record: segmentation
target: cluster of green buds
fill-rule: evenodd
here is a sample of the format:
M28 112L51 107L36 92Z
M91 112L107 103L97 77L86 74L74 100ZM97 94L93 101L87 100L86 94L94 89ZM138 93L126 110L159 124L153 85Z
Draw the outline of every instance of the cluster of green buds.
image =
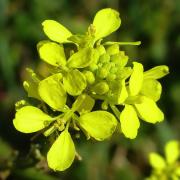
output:
M40 58L51 67L49 76L45 78L39 77L32 69L27 69L31 78L23 83L24 87L27 92L29 97L37 99L36 106L22 100L16 104L16 114L13 123L17 130L24 133L31 133L43 130L44 136L52 136L56 138L47 155L48 166L54 170L62 171L68 168L72 163L77 154L74 143L72 139L72 131L81 131L88 137L100 141L110 138L116 129L126 137L132 139L136 137L140 125L139 118L147 122L152 123L163 121L164 115L156 104L160 97L162 89L158 79L168 74L168 67L164 65L155 67L145 72L142 64L137 62L133 62L133 67L127 66L128 60L128 56L119 48L123 45L139 45L141 42L111 42L113 41L104 42L102 39L118 29L121 23L119 13L112 9L108 8L99 11L95 16L93 22L89 27L86 33L81 35L73 34L61 24L53 20L45 20L42 24L44 32L50 40L45 40L38 43L37 47ZM124 106L122 113L119 109Z
M162 157L162 156L155 152L151 152L149 155L149 162L153 169L150 177L149 177L145 180L160 180L158 179L167 180L178 180L180 177L180 160L179 162L180 154L180 142L176 140L172 140L166 143L164 150L165 150L165 158Z

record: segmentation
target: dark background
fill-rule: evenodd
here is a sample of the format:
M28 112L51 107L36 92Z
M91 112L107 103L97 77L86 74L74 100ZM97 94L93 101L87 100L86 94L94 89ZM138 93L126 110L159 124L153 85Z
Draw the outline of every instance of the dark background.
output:
M29 1L25 0L0 0L0 179L15 179L49 180L53 179L94 180L127 180L142 179L150 175L151 169L148 163L148 152L155 151L162 153L164 145L169 139L179 139L180 119L180 71L179 67L180 55L180 0L154 0L150 1L140 0L87 0L33 0ZM45 64L39 60L36 45L41 40L46 39L42 29L41 22L46 19L53 19L59 21L74 33L80 33L86 31L94 16L97 11L106 7L110 7L119 11L122 22L120 29L108 38L117 41L136 41L140 40L143 43L139 46L130 46L122 47L129 56L130 60L136 60L143 63L145 70L154 66L164 64L169 66L170 70L170 74L166 77L160 80L163 87L163 91L161 99L158 104L165 114L165 122L154 125L145 123L141 121L138 137L134 140L125 139L123 135L115 134L110 141L101 142L87 141L83 138L80 140L75 140L77 150L79 151L83 159L80 163L76 159L71 168L64 172L54 173L48 169L44 157L39 154L39 148L44 155L49 147L46 139L41 136L31 142L32 134L28 135L17 132L13 127L12 122L15 113L14 106L15 102L21 99L26 98L26 94L23 89L22 82L27 78L26 67L33 67L39 74L45 75L47 70Z

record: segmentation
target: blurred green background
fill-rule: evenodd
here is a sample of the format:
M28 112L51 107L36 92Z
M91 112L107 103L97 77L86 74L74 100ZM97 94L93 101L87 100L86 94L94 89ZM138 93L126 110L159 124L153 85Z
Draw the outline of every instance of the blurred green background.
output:
M180 135L180 70L178 66L180 62L180 0L154 0L150 1L140 0L75 0L33 0L29 1L25 0L0 0L0 179L25 180L54 180L59 179L72 180L131 180L142 179L150 175L151 169L148 163L148 153L152 151L157 151L162 153L165 142L171 139L178 139ZM114 135L110 141L101 142L87 141L83 138L75 141L77 150L82 154L83 161L75 160L71 168L64 172L56 173L48 170L44 155L48 148L49 148L45 138L39 137L32 142L32 134L28 135L17 132L12 125L12 121L15 112L14 107L15 102L21 99L26 98L26 94L23 89L22 84L26 77L25 67L31 67L42 75L46 73L46 66L39 60L36 48L37 42L46 38L42 31L41 22L46 19L53 19L59 21L74 33L85 32L93 17L97 11L106 7L110 7L119 11L122 22L120 29L110 37L114 41L136 41L140 40L143 43L139 46L130 46L122 47L129 56L132 61L136 60L144 64L145 70L154 66L164 64L168 65L170 69L170 74L161 81L163 88L162 96L159 105L165 114L165 122L154 125L148 124L141 121L138 137L134 140L125 139L123 135Z

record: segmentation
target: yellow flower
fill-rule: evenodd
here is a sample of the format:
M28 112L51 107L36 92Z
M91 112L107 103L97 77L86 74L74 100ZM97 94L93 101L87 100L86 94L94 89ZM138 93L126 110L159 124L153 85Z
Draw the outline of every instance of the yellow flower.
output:
M149 160L151 167L152 165L153 170L151 176L147 179L151 180L155 180L164 179L171 180L169 179L175 180L180 178L180 163L179 159L180 155L180 142L176 140L170 140L165 146L165 158L164 158L160 155L158 153L152 152L149 155Z
M145 72L143 72L143 68L142 64L135 62L132 64L134 65L132 74L131 75L129 81L129 85L127 88L128 92L128 96L124 103L125 106L123 110L120 114L120 128L124 135L128 138L133 139L137 136L138 130L140 126L139 118L149 123L155 123L163 121L164 117L164 115L157 105L156 102L160 97L161 93L161 87L160 83L156 80L164 76L168 73L168 67L166 66L158 66Z

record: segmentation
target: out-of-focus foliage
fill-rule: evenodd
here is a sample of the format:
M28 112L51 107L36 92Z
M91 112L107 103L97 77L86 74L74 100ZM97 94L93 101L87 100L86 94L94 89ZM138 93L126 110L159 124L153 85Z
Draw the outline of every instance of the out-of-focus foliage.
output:
M33 0L29 1L21 0L0 0L0 112L1 116L0 121L0 179L33 179L73 179L81 180L87 179L123 179L127 180L142 179L150 175L151 168L148 164L148 153L157 150L161 152L165 143L172 138L179 139L180 117L180 72L178 68L179 62L180 37L179 32L180 25L179 21L180 17L180 0L160 0L146 1L138 0L134 1L102 0L97 1L93 0L86 1L82 0L75 1L71 0L55 0L51 1L45 0ZM140 47L121 47L127 51L130 58L142 62L147 69L156 65L165 64L169 66L171 74L162 81L163 91L161 105L165 115L165 121L156 126L152 126L144 123L141 127L141 133L138 134L136 140L128 141L122 137L114 136L111 142L107 141L101 143L97 143L90 141L87 142L82 140L78 143L78 150L83 158L83 162L76 161L70 169L62 173L52 173L48 168L43 155L47 153L46 145L46 140L40 136L35 138L30 135L23 136L14 129L12 125L12 121L14 113L14 102L26 95L22 88L22 82L28 78L24 67L39 67L35 69L44 77L48 74L45 65L40 62L35 46L39 40L45 39L41 27L41 22L46 19L54 19L59 21L74 33L86 31L87 27L93 16L98 10L106 7L110 7L115 9L120 12L120 16L123 21L121 28L114 34L110 38L115 40L126 41L140 40L142 43ZM39 150L43 152L41 155Z

